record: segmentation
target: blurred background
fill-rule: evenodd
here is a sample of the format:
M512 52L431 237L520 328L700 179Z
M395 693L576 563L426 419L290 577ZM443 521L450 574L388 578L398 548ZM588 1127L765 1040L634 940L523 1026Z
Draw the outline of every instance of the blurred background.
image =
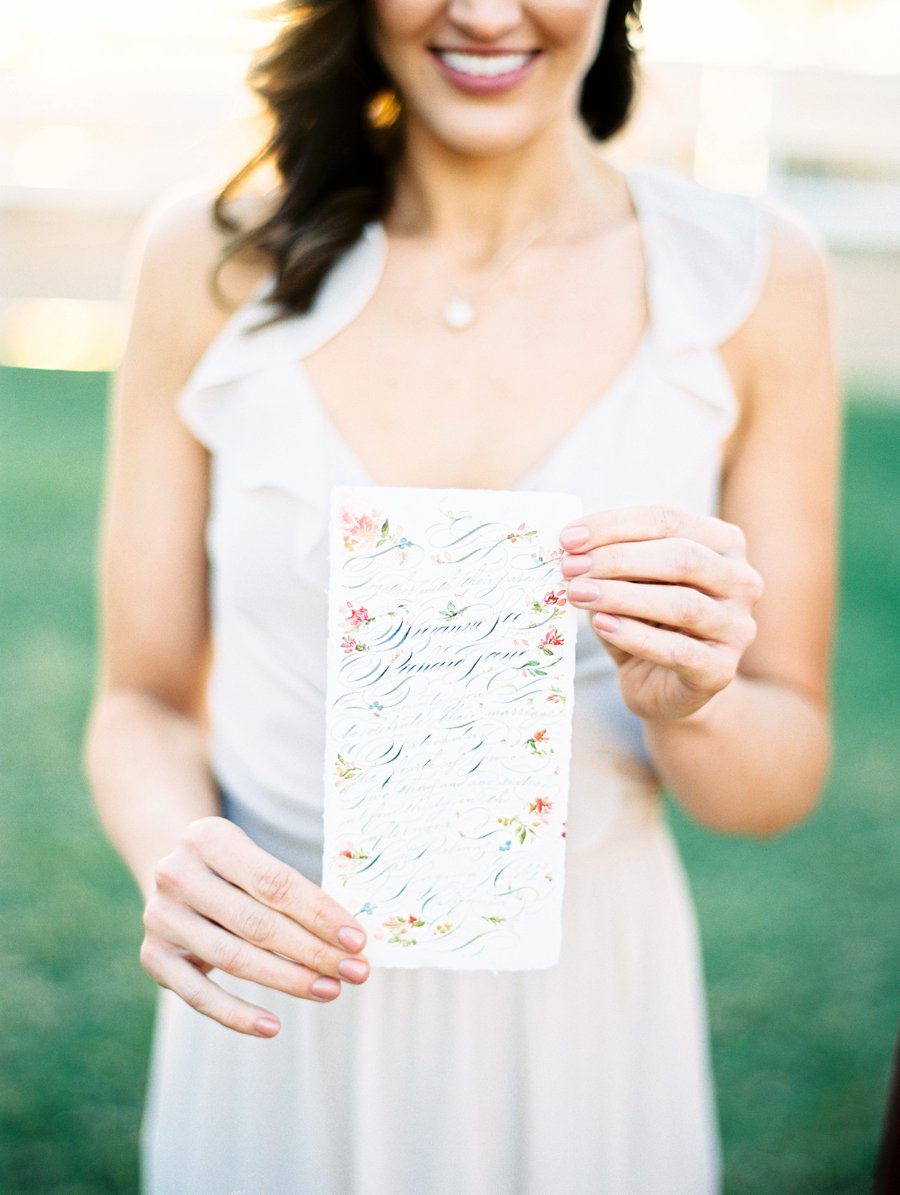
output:
M156 0L152 6L123 5L120 0L5 0L0 41L0 696L0 1194L87 1195L136 1190L136 1145L154 993L137 966L141 908L128 878L97 830L80 773L79 741L90 695L93 663L92 558L102 459L107 378L121 351L125 326L123 283L128 246L142 212L171 187L215 185L250 154L260 133L255 111L241 84L248 54L271 33L267 20L249 15L246 0ZM671 812L696 892L704 936L728 1193L861 1193L869 1190L897 1021L900 970L896 727L900 542L888 500L900 457L900 7L895 0L644 0L645 77L636 117L610 150L623 163L650 158L718 187L786 201L817 229L832 256L837 334L846 401L841 624L835 670L838 748L833 776L820 810L807 825L771 843L716 838Z

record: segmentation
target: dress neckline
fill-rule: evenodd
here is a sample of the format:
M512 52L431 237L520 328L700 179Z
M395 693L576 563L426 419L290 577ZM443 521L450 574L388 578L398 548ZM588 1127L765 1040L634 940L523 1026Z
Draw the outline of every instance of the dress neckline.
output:
M600 395L594 398L569 426L565 432L507 489L513 492L522 491L532 487L540 476L575 442L583 438L589 426L612 408L618 398L630 390L649 356L652 343L651 329L647 327L627 363ZM346 465L355 476L355 484L378 487L389 486L395 483L378 480L338 428L312 382L302 357L292 359L291 364L305 392L306 399L315 409L319 423L336 446Z
M622 171L634 216L637 221L643 262L643 281L647 320L634 350L620 370L600 394L594 397L569 425L560 437L508 488L514 492L530 488L574 442L583 438L588 428L611 408L619 398L628 392L650 356L655 336L652 260L646 219L632 178L636 169ZM308 402L314 407L320 423L342 456L347 467L361 485L378 487L392 484L375 478L372 471L341 432L313 383L305 363L305 353L290 357L292 367L302 385ZM362 237L349 252L377 253L377 265L372 272L366 297L346 322L334 330L333 334L343 331L360 313L374 295L386 266L388 243L387 232L382 221L373 221L366 225Z

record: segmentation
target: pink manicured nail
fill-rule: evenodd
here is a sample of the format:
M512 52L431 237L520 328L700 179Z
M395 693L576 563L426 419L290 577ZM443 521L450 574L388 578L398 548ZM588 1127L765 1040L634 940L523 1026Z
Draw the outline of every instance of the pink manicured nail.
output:
M602 633L614 633L620 628L620 621L618 618L602 613L593 614L591 621L595 629Z
M562 531L560 537L560 541L563 547L569 551L575 550L582 546L587 542L590 533L588 527L581 525L567 528Z
M592 561L590 555L567 555L562 558L561 566L564 576L571 578L579 576L589 571L592 565Z
M600 585L593 580L581 579L571 581L568 587L568 594L571 600L578 602L591 602L597 599L600 592Z
M353 951L358 951L362 949L366 941L366 936L362 931L352 927L342 927L337 934L338 941L346 949Z
M311 994L319 999L328 1000L332 999L339 995L341 989L339 981L328 977L320 976L315 979L310 987Z
M281 1030L280 1022L275 1018L271 1016L262 1016L257 1019L254 1027L256 1031L260 1036L267 1037L273 1037Z
M342 960L338 966L339 974L344 978L350 981L356 982L360 982L368 976L369 969L367 964L361 960L355 959L349 959L347 960Z

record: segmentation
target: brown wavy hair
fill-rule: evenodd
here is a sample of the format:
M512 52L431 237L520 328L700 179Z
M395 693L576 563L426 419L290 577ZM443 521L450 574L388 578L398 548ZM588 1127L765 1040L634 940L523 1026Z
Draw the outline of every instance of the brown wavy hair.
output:
M257 55L248 74L248 85L262 101L271 132L261 149L222 189L213 207L216 224L229 235L220 264L241 251L265 254L275 265L275 285L270 297L282 315L308 312L327 272L360 235L365 225L386 215L393 198L393 168L403 149L403 116L387 127L374 127L368 115L372 99L392 83L372 48L367 29L368 3L361 0L283 0L276 11L283 23L272 43ZM600 48L583 81L579 110L593 139L609 139L628 119L636 91L636 51L631 34L640 27L641 0L610 0ZM273 167L279 183L274 209L259 223L243 227L229 210L231 202L262 166Z

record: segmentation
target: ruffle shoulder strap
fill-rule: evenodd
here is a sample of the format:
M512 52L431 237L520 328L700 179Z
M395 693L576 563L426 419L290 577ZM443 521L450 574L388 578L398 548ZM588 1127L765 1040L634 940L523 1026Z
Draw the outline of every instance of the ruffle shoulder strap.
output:
M227 411L238 389L232 384L251 375L274 369L312 353L342 329L362 310L374 291L384 266L387 242L381 224L368 224L360 238L340 259L325 278L310 312L305 315L289 316L269 324L276 310L267 300L273 284L268 280L253 299L239 308L228 321L198 363L177 399L178 413L197 438L211 450L216 450Z

